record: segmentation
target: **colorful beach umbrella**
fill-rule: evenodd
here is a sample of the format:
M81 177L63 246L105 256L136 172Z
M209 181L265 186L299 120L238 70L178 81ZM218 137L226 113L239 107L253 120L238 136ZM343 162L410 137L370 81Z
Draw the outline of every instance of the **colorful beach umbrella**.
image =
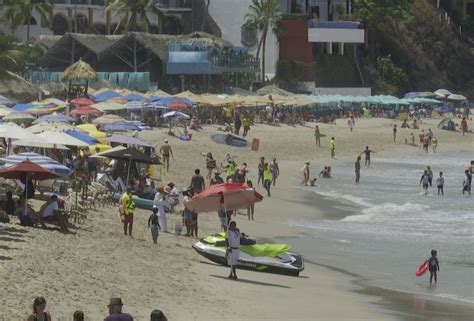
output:
M116 102L108 101L104 101L106 102L101 102L90 106L104 112L116 112L121 111L126 109L126 106L118 103Z
M5 167L13 166L24 161L30 161L60 176L67 176L71 175L73 171L67 167L61 164L55 160L49 157L41 155L36 153L29 152L27 153L21 153L13 155L8 156L2 159L5 163Z
M107 141L111 143L115 143L138 146L147 147L151 147L153 146L136 138L129 136L111 136L113 137L106 138L105 141Z
M34 121L36 118L30 114L25 112L14 112L10 114L3 117L3 120L8 122L23 123L28 123Z
M121 122L117 122L105 125L101 128L105 131L112 132L120 131L118 132L140 130L139 126L135 124L130 122L123 121Z
M76 106L89 106L95 103L93 100L85 97L80 97L82 98L77 98L70 101L70 103Z
M59 122L72 123L74 120L75 119L71 117L61 113L55 113L53 114L40 117L33 122L33 124L38 124L44 122Z
M95 95L94 96L95 100L98 102L102 102L110 100L110 99L119 97L122 98L122 96L118 93L112 90L108 90Z
M127 95L123 97L126 100L130 102L131 101L138 101L145 100L145 97L141 96L142 95L134 94L132 94L134 93Z
M63 132L46 131L36 135L40 138L44 139L49 142L55 144L57 144L69 146L84 147L88 146L88 144Z
M69 115L77 116L84 115L99 116L103 114L103 112L97 109L90 106L82 106L80 107L79 107L70 112Z
M33 133L40 133L46 131L60 132L64 132L71 129L75 129L73 128L75 127L70 124L62 122L41 122L43 123L36 124L32 126L27 128L27 130Z
M82 131L74 130L69 130L65 132L67 133L67 134L86 143L89 145L94 145L98 143L98 142L95 138L91 137L88 133Z
M115 115L104 115L93 120L92 123L96 125L103 125L110 124L118 122L125 122L126 120L122 117Z
M194 196L185 206L188 209L197 213L206 212L215 212L223 210L235 210L249 207L251 205L263 200L263 196L258 193L253 189L244 184L238 183L232 183L230 184L222 184L211 186L205 189L200 193Z

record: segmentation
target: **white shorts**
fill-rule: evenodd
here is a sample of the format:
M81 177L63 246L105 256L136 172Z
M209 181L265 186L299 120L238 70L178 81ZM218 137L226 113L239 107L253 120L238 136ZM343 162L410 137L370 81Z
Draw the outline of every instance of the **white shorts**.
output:
M229 249L228 255L227 258L228 265L232 266L236 266L238 265L238 261L240 254L240 250L236 249Z

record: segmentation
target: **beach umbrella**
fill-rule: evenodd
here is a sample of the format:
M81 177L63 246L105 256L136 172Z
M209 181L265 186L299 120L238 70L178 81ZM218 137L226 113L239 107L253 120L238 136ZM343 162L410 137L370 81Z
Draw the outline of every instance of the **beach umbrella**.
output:
M114 136L104 139L104 140L109 142L112 143L117 143L122 144L139 146L146 147L151 147L153 146L136 138L129 136Z
M128 166L126 180L128 183L130 171L132 161L133 162L136 162L150 164L157 164L157 161L154 159L134 148L126 148L122 146L118 146L107 151L103 152L90 156L92 158L100 158L105 157L113 159L122 160L128 162Z
M70 101L70 103L76 106L89 106L94 104L95 103L94 101L90 99L85 97L80 97L82 98L77 98Z
M2 105L1 107L0 105L0 117L3 117L10 114L14 112L15 111L10 108Z
M45 105L53 105L66 107L68 104L67 102L54 98L48 98L37 102L33 102L34 104Z
M185 207L197 213L206 212L215 212L223 210L225 211L230 210L235 210L248 207L253 204L263 200L263 196L258 193L253 189L248 187L246 184L236 183L232 183L228 184L222 184L210 186L198 194L193 196L192 200L186 203Z
M116 112L121 111L126 109L127 108L123 105L116 102L108 101L104 101L106 102L101 102L90 106L104 112Z
M133 93L128 95L127 95L122 98L128 101L128 102L133 101L138 101L145 100L145 97L141 96L142 95L134 94Z
M190 119L190 116L184 113L177 111L170 111L172 112L168 112L162 115L162 119L163 118L167 119L165 118L182 119Z
M45 115L52 114L50 113L56 112L65 108L64 106L49 107L45 107L41 106L42 107L37 107L26 110L25 112L36 116Z
M185 108L192 107L194 103L190 100L186 98L177 98L172 97L168 98L163 98L156 101L161 104L170 108ZM155 101L157 100L153 100L151 101Z
M434 110L437 112L442 113L446 113L454 111L452 110L454 109L448 106L439 106L441 107L436 107Z
M26 129L22 128L14 123L3 123L5 124L0 124L0 136L1 138L12 139L24 139L33 140L37 138L31 132Z
M39 139L37 138L34 140L30 140L24 139L16 140L12 141L12 145L17 146L32 147L39 148L58 149L65 150L69 150L69 148L63 145L54 144L47 141L43 139Z
M10 99L4 96L0 95L0 105L5 105L9 107L14 105L15 103Z
M118 93L112 90L108 90L95 95L94 96L95 100L98 102L102 102L107 101L113 98L118 98L116 97L122 98L122 96Z
M2 159L5 163L5 167L13 166L24 161L30 161L45 168L50 171L60 176L65 177L69 177L73 171L69 168L61 164L57 161L47 156L44 156L37 153L30 152L26 152L8 156Z
M94 138L90 136L87 132L80 131L72 129L68 130L67 129L66 133L71 136L84 142L89 145L93 145L98 144L98 141Z
M20 103L15 105L11 108L15 111L20 112L22 112L32 108L38 107L38 105L33 104L35 103L30 103L22 104L24 103Z
M171 95L166 92L161 90L157 90L157 91L148 94L149 97L160 98L158 99L164 98L168 98L173 96Z
M450 95L452 94L449 90L443 89L439 89L435 91L434 92L435 95L440 97L445 98Z
M48 115L47 115L40 117L34 121L33 120L33 124L37 124L45 122L59 122L72 123L74 120L75 119L71 117L61 113L54 113L56 114Z
M82 125L78 125L75 127L81 131L83 131L88 132L89 136L99 140L100 139L107 137L107 133L100 131L97 129L96 125L92 124L80 124Z
M150 102L148 102L144 100L133 100L135 101L130 101L125 105L126 109L141 109L149 107L151 105Z
M451 94L450 95L449 94L447 98L448 100L463 101L468 99L465 96L457 94Z
M63 132L62 132L45 131L37 135L37 137L44 139L49 142L55 144L57 144L69 146L84 147L88 146L88 144Z
M8 122L23 123L28 123L34 121L36 118L30 114L29 113L21 112L14 112L10 114L3 117L3 120Z
M123 121L121 122L117 122L105 125L101 128L105 131L129 131L140 130L139 126L131 122Z
M44 122L37 124L27 128L27 130L31 132L36 134L39 133L46 131L59 132L64 132L71 129L75 129L73 128L75 127L67 123L57 122Z
M28 160L23 161L14 165L0 170L0 176L9 179L25 179L25 187L24 192L26 200L28 197L28 184L29 180L45 180L59 177L58 175L35 163ZM24 214L26 214L27 210L27 202L25 202Z
M96 125L103 125L110 124L118 122L125 122L126 120L122 117L115 115L104 115L93 120L92 123Z
M90 106L81 106L73 110L68 114L70 115L77 116L84 115L99 116L103 114L103 112L97 109Z

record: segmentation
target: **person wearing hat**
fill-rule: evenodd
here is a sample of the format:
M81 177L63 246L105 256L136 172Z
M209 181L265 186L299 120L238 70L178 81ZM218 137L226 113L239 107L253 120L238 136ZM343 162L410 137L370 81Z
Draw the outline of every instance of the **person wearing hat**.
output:
M123 305L121 298L111 298L108 306L109 312L109 316L108 316L103 320L106 321L133 321L133 317L129 314L126 313L122 313L122 309Z
M158 209L158 213L157 213L159 220L160 225L163 231L164 232L168 233L167 227L167 223L166 208L169 208L170 206L168 195L170 194L170 190L169 186L164 186L166 187L159 187L156 194L155 195L154 200L153 207Z
M120 202L122 207L123 207L123 215L124 235L127 235L127 227L128 229L128 235L132 237L133 222L134 216L135 204L133 200L132 199L132 191L131 187L127 187L127 188L126 192L122 195Z
M303 185L307 186L309 180L310 174L310 163L311 162L307 161L301 170L303 171L303 181L302 179L301 185Z
M169 167L170 155L174 158L173 152L171 147L168 142L168 139L166 139L165 138L164 143L160 148L160 152L162 155L163 160L163 164L166 166L166 170L169 171Z
M224 181L220 175L220 173L219 171L215 171L214 173L214 177L212 179L211 177L210 183L211 187L212 185L223 184L224 182Z

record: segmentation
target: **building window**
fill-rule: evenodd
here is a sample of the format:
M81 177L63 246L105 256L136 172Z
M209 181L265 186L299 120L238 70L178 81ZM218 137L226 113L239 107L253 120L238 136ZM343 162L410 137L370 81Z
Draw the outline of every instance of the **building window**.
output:
M31 17L29 21L29 24L30 26L37 25L37 20L33 17ZM28 25L28 24L26 21L24 25Z

